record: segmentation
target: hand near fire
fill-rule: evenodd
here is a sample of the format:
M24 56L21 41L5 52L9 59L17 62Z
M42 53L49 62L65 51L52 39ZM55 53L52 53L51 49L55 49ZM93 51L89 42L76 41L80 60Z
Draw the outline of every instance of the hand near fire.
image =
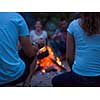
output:
M38 40L38 47L41 48L45 46L45 39L41 38L39 39Z
M67 72L71 72L71 69L68 65L66 69Z
M52 38L53 39L59 40L61 37L62 33L60 32L58 33L53 35Z
M68 61L66 59L67 66L66 70L67 72L71 72L71 67L69 65Z

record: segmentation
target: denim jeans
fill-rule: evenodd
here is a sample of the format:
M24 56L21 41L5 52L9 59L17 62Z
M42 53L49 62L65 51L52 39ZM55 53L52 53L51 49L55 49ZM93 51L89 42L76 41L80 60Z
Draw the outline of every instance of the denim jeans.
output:
M100 87L100 76L92 76L94 77L87 76L89 77L85 76L82 76L77 74L73 72L67 72L65 73L64 73L53 78L52 83L54 87Z

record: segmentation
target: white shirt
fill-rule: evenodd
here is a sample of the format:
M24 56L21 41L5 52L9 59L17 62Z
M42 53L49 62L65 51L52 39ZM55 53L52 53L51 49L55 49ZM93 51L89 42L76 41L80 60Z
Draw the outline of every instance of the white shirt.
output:
M40 34L37 34L35 30L32 30L30 33L30 38L32 42L37 42L40 38L47 39L47 32L43 30Z

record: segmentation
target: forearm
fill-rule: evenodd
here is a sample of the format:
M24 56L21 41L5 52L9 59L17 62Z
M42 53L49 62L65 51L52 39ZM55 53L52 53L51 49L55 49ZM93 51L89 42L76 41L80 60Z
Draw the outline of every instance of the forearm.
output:
M20 42L23 49L26 55L29 57L35 56L37 52L37 47L36 46L32 46L32 42L30 41L29 37L20 37Z
M69 65L71 69L74 62L74 59L67 59L68 67Z
M75 42L73 36L72 36L69 34L67 34L66 47L66 55L67 61L70 67L72 67L73 63L74 63L75 49Z

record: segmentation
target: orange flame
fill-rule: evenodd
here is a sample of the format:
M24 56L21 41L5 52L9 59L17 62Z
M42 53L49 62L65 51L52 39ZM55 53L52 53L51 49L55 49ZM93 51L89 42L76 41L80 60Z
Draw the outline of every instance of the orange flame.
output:
M44 70L47 69L49 67L54 66L56 68L54 69L61 70L58 66L53 63L51 59L57 60L56 61L61 67L62 63L63 62L61 62L59 57L56 57L56 59L53 51L51 47L49 46L47 46L42 48L39 50L40 53L45 52L48 48L49 55L48 56L43 58L43 59L37 61L37 65L38 64L45 69L42 70L43 73L47 72Z

